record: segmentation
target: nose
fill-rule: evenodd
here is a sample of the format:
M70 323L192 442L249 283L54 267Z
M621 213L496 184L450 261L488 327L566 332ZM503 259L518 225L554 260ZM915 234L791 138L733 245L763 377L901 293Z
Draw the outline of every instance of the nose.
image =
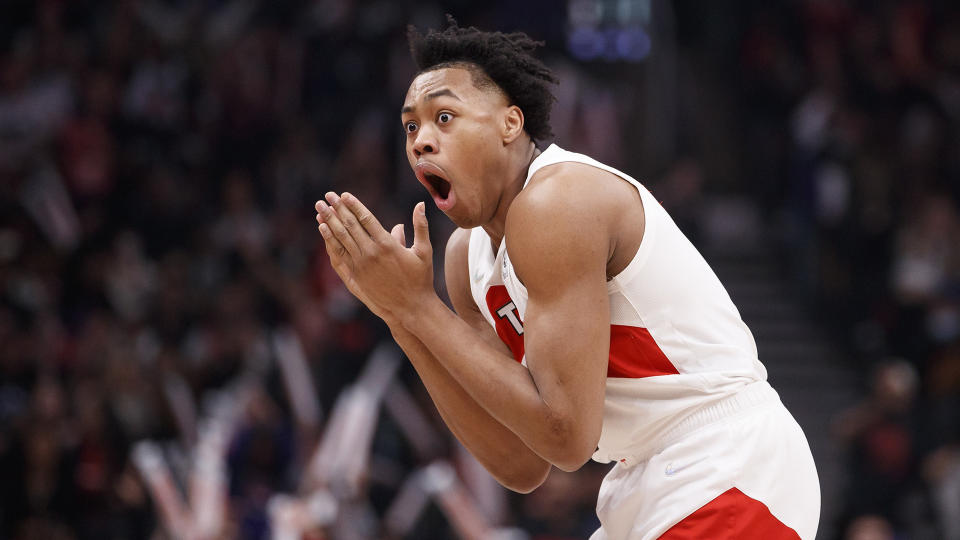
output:
M438 148L435 132L428 126L422 126L418 131L413 144L413 154L418 158L425 154L433 154L437 152Z

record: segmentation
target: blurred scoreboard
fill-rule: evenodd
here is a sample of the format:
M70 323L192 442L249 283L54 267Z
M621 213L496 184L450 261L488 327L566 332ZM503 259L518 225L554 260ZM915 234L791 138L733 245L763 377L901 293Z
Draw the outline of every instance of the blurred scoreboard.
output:
M567 49L573 57L583 61L618 62L641 62L651 53L653 41L650 29L655 0L567 0L567 17L568 25L566 39Z

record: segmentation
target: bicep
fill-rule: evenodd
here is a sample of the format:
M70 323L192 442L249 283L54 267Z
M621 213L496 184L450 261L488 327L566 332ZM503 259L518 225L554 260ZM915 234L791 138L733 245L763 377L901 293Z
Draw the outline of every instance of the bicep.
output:
M545 401L552 406L565 401L572 410L595 418L602 406L609 348L609 302L603 277L581 275L552 281L548 284L528 289L529 297L525 317L525 346L527 365Z
M560 368L575 372L592 371L603 371L609 346L609 301L602 279L579 279L564 283L555 283L547 290L535 292L530 291L525 320L525 348L529 356L550 358L554 360L545 363L544 368Z
M541 200L530 206L512 223L508 220L508 251L518 276L527 287L528 297L524 321L524 342L527 364L543 399L553 409L563 411L599 436L609 350L610 328L609 301L606 282L606 264L610 246L607 226L599 216L578 209Z

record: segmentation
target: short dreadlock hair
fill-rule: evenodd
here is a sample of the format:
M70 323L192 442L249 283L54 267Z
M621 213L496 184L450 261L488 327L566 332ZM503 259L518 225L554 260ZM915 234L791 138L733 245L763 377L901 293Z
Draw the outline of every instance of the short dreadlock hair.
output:
M511 104L519 107L525 117L524 128L534 141L549 139L553 136L550 124L551 105L557 100L550 90L550 85L559 82L547 66L533 55L533 51L545 43L535 41L523 32L508 33L482 31L474 27L460 28L452 17L448 15L448 26L444 31L430 30L424 35L412 25L408 27L408 40L412 56L417 66L418 74L442 68L463 66L470 70L475 85L480 88L494 85L504 92Z

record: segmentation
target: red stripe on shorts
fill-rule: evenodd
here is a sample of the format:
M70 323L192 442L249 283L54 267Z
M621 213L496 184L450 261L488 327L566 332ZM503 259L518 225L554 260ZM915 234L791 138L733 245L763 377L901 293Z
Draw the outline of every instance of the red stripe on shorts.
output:
M765 504L749 497L736 488L731 488L682 520L660 536L658 540L681 540L702 539L731 540L735 539L758 540L800 540L799 534L784 524L771 513Z

